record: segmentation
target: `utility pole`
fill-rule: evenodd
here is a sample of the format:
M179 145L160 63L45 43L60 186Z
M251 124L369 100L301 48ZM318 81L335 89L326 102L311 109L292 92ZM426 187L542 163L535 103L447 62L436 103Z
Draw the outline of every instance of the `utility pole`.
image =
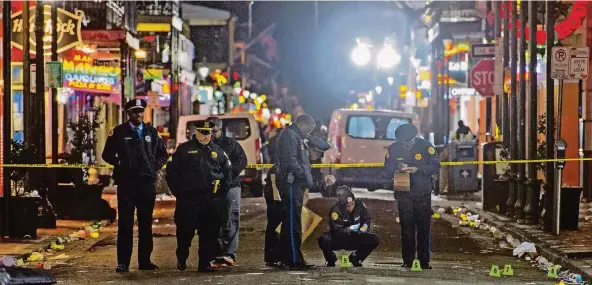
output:
M537 47L536 36L537 26L536 21L537 17L536 2L531 0L528 7L529 15L529 52L530 56L529 65L529 85L528 140L528 151L526 159L531 160L537 159L537 83L536 71L537 55ZM537 178L537 169L535 163L528 163L528 175L526 199L526 204L524 210L524 216L526 224L535 224L537 221L540 190L539 180Z
M519 66L520 75L518 105L518 129L515 131L518 133L517 137L518 148L517 146L518 156L514 159L525 160L525 138L526 134L525 129L526 109L526 64L526 19L528 2L523 0L520 4L520 29L519 60L520 68ZM525 179L525 164L518 164L517 187L517 191L515 207L515 216L518 223L523 223L524 212L523 214L525 195L525 189L524 185Z
M509 25L509 17L510 19L509 9L510 1L505 1L499 4L503 4L502 9L503 7L503 60L504 74L506 68L509 67L509 36L510 32ZM508 93L504 89L504 93L502 97L502 124L503 146L506 151L508 151L510 147L510 113Z
M554 43L554 29L555 23L554 14L554 2L547 1L545 2L546 12L545 10L546 18L545 28L546 30L546 51L545 51L547 60L546 77L546 158L555 158L555 138L554 99L554 79L551 78L552 50ZM544 200L545 209L541 214L541 220L543 224L543 228L547 231L552 231L552 215L554 191L555 179L555 162L546 162L546 178Z
M517 109L517 51L517 11L515 5L507 5L511 7L511 32L510 36L511 42L510 73L511 74L510 113L510 159L517 159L517 122L518 118ZM516 164L510 164L511 169L509 177L509 193L506 214L511 217L514 217L515 213L514 208L516 200L517 188L516 182L517 166Z
M23 60L23 128L24 142L32 145L34 136L33 130L34 118L34 110L32 102L31 87L31 78L30 71L31 65L30 42L30 23L29 21L30 17L29 0L23 2L23 8L22 12L23 18Z
M12 114L11 86L12 82L11 65L11 48L12 18L10 17L11 13L11 2L7 1L2 3L4 40L2 44L3 70L3 116L2 120L3 124L2 140L3 144L3 163L8 163L7 159L9 151L11 151L10 142L12 136L11 132ZM3 234L6 238L10 236L10 225L11 217L10 213L11 201L11 191L10 172L5 169L2 173L3 177L4 225L4 230Z
M35 26L36 56L35 60L36 64L36 91L34 103L35 123L34 134L35 138L34 142L37 152L35 163L45 164L45 99L44 64L44 51L43 47L44 27L44 4L42 0L38 0L36 7ZM48 194L42 189L46 189L44 170L40 170L36 176L37 185L36 183L35 187L42 191L38 191L42 196Z
M501 34L501 3L503 2L497 1L492 1L493 8L494 14L494 26L493 30L494 34L493 37L496 42L496 46L500 46ZM503 130L503 118L505 110L503 104L502 105L503 99L503 93L501 94L497 94L496 99L496 125L498 129ZM496 70L496 72L501 72L501 76L503 79L503 66L501 71ZM492 133L494 137L498 134L495 131Z

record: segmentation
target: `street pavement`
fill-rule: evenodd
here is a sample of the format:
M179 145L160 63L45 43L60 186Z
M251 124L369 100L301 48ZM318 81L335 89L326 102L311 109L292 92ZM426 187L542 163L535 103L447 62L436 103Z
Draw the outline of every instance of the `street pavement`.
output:
M413 272L400 268L401 258L400 228L396 221L398 215L395 202L390 191L375 191L355 190L357 197L363 199L373 215L372 230L381 236L381 244L364 263L364 268L325 268L322 253L318 248L316 240L327 228L326 217L334 200L312 193L307 206L324 219L314 232L303 244L303 250L306 260L318 266L313 270L302 272L265 268L263 261L263 247L265 224L265 201L261 198L247 198L242 200L241 227L237 266L220 270L214 273L196 273L197 236L194 241L188 266L190 270L180 273L176 269L174 226L172 219L172 202L155 210L153 261L162 268L156 272L141 272L136 270L137 264L133 264L129 274L118 274L114 272L116 256L116 239L112 234L94 246L90 251L79 253L70 253L75 259L67 260L51 269L60 284L277 284L281 283L296 284L338 283L357 284L556 284L546 278L546 274L511 256L511 250L499 248L493 238L480 232L458 227L442 219L434 219L432 229L432 264L435 269ZM489 272L493 263L501 267L509 263L514 268L514 276L498 278L490 277ZM338 256L348 252L337 252Z

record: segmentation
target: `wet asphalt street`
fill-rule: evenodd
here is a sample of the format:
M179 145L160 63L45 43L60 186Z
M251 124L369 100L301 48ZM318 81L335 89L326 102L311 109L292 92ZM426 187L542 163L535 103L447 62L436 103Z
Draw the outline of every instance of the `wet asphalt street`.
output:
M358 189L355 194L364 200L373 215L373 230L381 236L381 245L365 262L363 268L325 268L322 253L318 248L316 238L327 230L326 216L334 201L312 194L307 206L324 219L314 232L303 244L303 251L308 262L316 264L315 270L300 272L265 268L263 261L263 247L265 222L265 201L261 198L244 198L241 213L241 229L237 266L223 269L215 273L196 273L197 237L195 239L189 262L189 271L179 273L176 269L174 226L171 219L172 209L158 209L156 215L154 246L153 261L162 268L157 272L140 272L135 269L137 264L132 264L132 273L118 274L114 272L116 254L114 237L107 238L95 246L90 252L70 253L77 258L53 267L52 271L60 284L281 284L431 284L556 284L546 278L546 274L511 256L511 250L499 249L493 238L483 232L454 226L442 219L433 220L432 233L432 270L420 272L411 272L400 268L401 261L400 246L400 229L396 221L396 203L392 198L392 192L380 191L369 193ZM492 263L502 267L509 263L514 269L514 276L498 278L488 277ZM434 200L433 205L439 204Z

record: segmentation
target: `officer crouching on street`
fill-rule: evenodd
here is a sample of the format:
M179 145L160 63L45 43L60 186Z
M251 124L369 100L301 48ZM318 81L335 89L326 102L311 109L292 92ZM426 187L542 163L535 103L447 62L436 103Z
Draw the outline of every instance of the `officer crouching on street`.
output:
M116 272L124 273L129 271L129 265L131 258L133 246L134 213L137 208L138 234L138 256L139 270L157 270L158 266L151 262L151 254L153 249L152 232L152 220L156 194L155 184L156 180L156 172L161 169L167 159L168 155L162 139L155 128L148 124L143 124L143 113L147 103L141 99L135 99L126 103L125 108L129 118L128 122L119 125L110 131L102 154L103 160L115 167L113 177L117 186L118 216L117 255L117 264Z
M199 121L196 124L196 135L190 140L178 146L167 165L166 172L166 178L168 185L176 199L176 208L174 218L176 226L177 248L176 252L178 270L183 271L187 269L187 260L191 243L197 229L199 236L198 259L198 272L209 272L214 271L212 263L221 249L218 243L218 239L222 223L221 218L224 210L223 203L231 182L231 164L225 152L218 146L211 141L211 132L214 126L211 122Z
M380 240L377 234L369 232L371 224L371 217L370 213L362 201L356 200L354 195L348 186L339 186L337 192L338 202L331 208L329 216L329 223L330 231L325 233L317 239L319 246L323 252L328 267L334 267L337 260L334 250L338 250L342 249L355 251L349 255L349 261L356 267L361 267L363 262L370 254L375 249L379 246Z
M276 231L277 227L281 224L285 216L279 192L276 183L276 164L269 171L265 180L264 196L266 201L267 209L267 223L265 239L264 261L268 267L282 267L278 253L279 235ZM311 160L313 160L323 156L324 152L330 149L330 145L322 139L314 136L309 136L305 141L309 149ZM316 188L320 191L327 186L335 182L334 176L330 175L325 179L318 177L312 181L314 184L312 188ZM277 142L277 137L272 138L272 142Z
M397 173L409 174L410 180L409 191L395 191L394 194L397 201L402 235L402 245L403 267L410 268L417 255L422 269L431 269L430 262L430 225L432 212L431 205L431 194L434 186L433 177L440 171L440 159L434 147L427 140L417 137L417 128L412 124L405 124L398 127L395 132L396 141L389 146L385 159L385 166L392 178Z

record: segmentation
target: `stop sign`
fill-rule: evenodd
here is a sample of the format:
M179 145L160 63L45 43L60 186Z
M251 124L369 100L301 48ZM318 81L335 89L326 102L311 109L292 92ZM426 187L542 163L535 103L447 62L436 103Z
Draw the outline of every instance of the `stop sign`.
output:
M471 86L482 96L493 96L494 94L493 88L494 82L494 59L481 59L472 69L470 73L470 78Z

